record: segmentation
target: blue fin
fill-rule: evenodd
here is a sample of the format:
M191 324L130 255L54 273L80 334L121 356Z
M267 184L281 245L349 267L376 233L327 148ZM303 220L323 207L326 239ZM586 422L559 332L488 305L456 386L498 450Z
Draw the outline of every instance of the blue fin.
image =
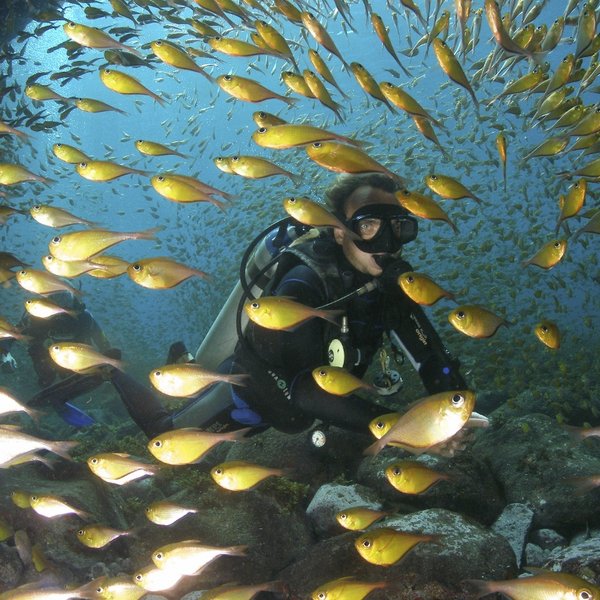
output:
M95 423L95 420L84 412L69 402L65 402L61 410L58 411L59 416L67 423L75 427L86 427Z

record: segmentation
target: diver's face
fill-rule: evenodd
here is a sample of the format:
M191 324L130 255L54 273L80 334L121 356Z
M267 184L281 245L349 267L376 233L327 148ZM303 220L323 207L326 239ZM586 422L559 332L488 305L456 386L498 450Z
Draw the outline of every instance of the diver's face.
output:
M341 245L345 256L352 266L359 272L373 276L378 276L382 274L383 270L377 263L374 257L377 255L364 252L357 247L344 231L338 229L334 229L334 236L337 243ZM347 219L351 218L357 210L371 204L387 204L398 206L398 202L394 194L380 189L369 186L361 186L354 191L347 199L345 205L345 215Z

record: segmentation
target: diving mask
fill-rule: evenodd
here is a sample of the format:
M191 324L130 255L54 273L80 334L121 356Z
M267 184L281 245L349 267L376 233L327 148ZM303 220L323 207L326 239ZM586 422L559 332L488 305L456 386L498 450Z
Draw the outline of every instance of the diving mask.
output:
M358 209L347 221L348 227L359 236L361 240L354 240L355 245L362 251L371 254L396 254L403 245L415 239L418 232L417 220L401 207L390 204L369 204Z

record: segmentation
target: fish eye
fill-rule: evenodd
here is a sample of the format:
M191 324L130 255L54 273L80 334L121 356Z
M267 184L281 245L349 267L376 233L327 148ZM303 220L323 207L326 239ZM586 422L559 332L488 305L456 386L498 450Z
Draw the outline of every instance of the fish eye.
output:
M163 554L162 552L158 552L153 556L158 560L162 560L163 558Z
M252 302L254 303L251 303L250 307L254 309L258 309L260 306L261 305L257 302Z
M221 475L223 472L222 468L216 468L215 467L214 472L216 475Z
M57 143L56 146L56 148L61 148L62 146L62 144L61 143Z
M319 592L317 595L318 599L321 600L325 600L327 598L327 594L324 592Z
M410 196L410 191L406 189L402 190L401 193L405 196Z
M138 140L137 139L136 144L140 144L144 142L144 140L140 140L142 139Z
M318 374L323 377L324 376L326 376L327 372L324 370L320 370Z
M435 181L436 180L438 179L437 175L433 174L430 177L430 179Z
M385 425L382 421L378 421L375 425L376 428L379 429L383 429Z
M556 248L560 248L561 246L561 245L560 241L557 241L552 245Z
M220 36L215 36L213 39L217 41L221 41L222 39L222 37Z
M393 466L392 473L395 475L400 475L402 471L400 467L396 466L394 468Z
M136 263L132 265L133 270L138 271L139 271L143 268L142 267L141 265Z
M294 197L290 197L289 199L288 197L288 202L290 203L294 203L296 202L296 198Z
M83 162L81 162L80 164L79 162L79 167L83 169L87 168L87 163Z
M543 325L540 328L542 332L547 333L549 330L547 326Z
M464 311L457 311L455 314L458 319L462 319L466 316Z
M408 283L413 283L415 280L413 276L408 276L407 275L406 280Z
M258 114L259 117L262 118L266 118L267 114L263 111L259 111Z
M362 546L365 548L370 548L371 546L371 541L368 539L366 539L362 541Z
M162 42L161 40L157 40L155 43L155 45L160 46L162 46Z
M160 377L162 373L160 370L156 370L154 373L155 378L156 377Z
M226 81L230 81L232 80L232 76L230 75L226 75L222 78Z
M102 587L97 587L95 591L98 594L100 594L104 592L104 588Z
M458 393L454 395L453 394L452 401L451 399L453 405L457 406L461 406L464 402L465 399L463 395Z
M48 261L52 261L54 257L51 255L46 255L45 258Z
M24 270L20 270L18 274L23 276L27 274L28 273Z
M236 155L237 156L232 156L231 159L233 162L239 161L239 159L240 157Z
M578 599L581 600L591 600L593 597L591 593L587 590L581 590L578 594Z
M34 495L35 496L31 496L30 499L32 501L37 501L38 499L38 497Z
M342 520L346 520L348 516L346 513L342 513L339 515L339 519Z
M32 207L33 210L37 211L41 210L41 205L37 204Z
M77 531L77 535L80 536L84 535L84 533L85 533L83 529L81 529Z
M143 578L141 574L136 574L135 577L136 581L142 581Z
M105 69L104 72L106 74L110 74L112 71L109 69Z
M60 243L61 239L61 237L60 236L56 236L50 241L54 244L56 244Z
M92 464L96 464L98 463L98 459L95 457L93 458L91 458L90 461Z
M322 145L322 143L320 142L315 142L311 145L315 148L320 148Z
M147 513L151 513L151 507L146 507L145 512Z
M156 440L155 442L154 440L153 446L156 448L158 448L162 447L162 442L160 440Z
M55 345L51 348L55 351L59 351L60 349L61 348L57 345Z
M158 176L157 178L159 182L161 182L165 181L165 177L163 176Z
M263 134L267 132L267 128L265 127L261 127L258 129L258 133Z
M76 26L77 25L73 22L69 22L68 25L69 28L75 28Z

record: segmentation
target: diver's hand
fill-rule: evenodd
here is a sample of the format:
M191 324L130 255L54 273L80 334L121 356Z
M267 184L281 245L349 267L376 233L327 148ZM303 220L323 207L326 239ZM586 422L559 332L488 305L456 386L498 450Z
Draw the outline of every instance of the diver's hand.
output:
M0 355L0 370L4 373L12 373L16 371L18 366L16 361L10 352Z
M446 457L452 457L459 452L463 451L469 443L473 441L474 435L474 430L478 428L485 428L489 426L489 418L476 412L472 412L470 417L465 424L462 429L449 439L442 443L431 447L427 451L427 453L435 454Z

